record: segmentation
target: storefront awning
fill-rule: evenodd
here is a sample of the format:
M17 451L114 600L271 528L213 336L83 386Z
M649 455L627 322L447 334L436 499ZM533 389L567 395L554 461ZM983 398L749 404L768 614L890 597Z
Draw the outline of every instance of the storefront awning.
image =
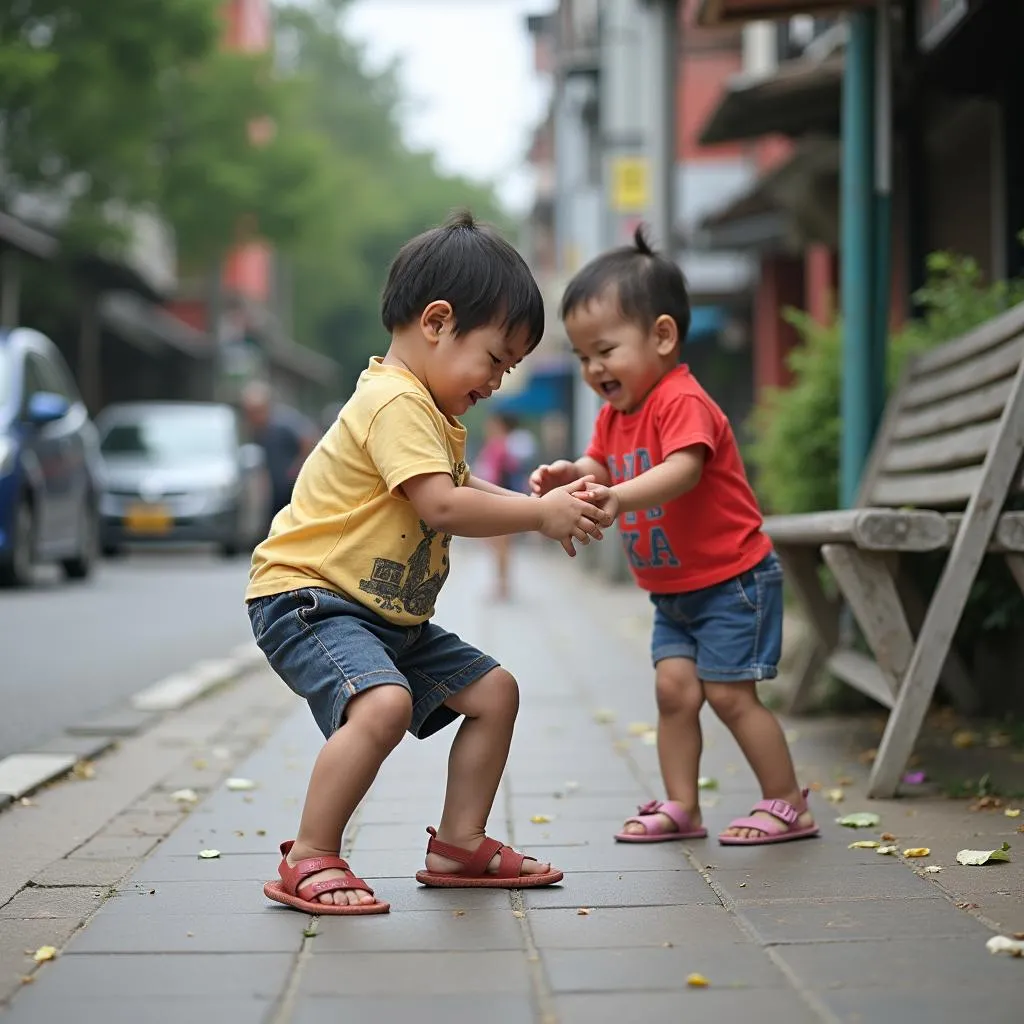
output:
M699 142L706 145L749 139L775 134L795 137L807 134L839 134L844 59L841 54L817 61L798 59L784 63L770 76L738 76L728 83L718 106L702 129Z
M809 14L823 16L853 9L875 6L876 0L701 0L696 22L703 26L744 23L752 21L780 19L800 14Z

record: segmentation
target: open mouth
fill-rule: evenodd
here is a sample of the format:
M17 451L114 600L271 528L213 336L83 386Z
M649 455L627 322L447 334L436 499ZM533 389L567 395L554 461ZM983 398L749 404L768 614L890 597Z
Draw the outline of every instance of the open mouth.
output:
M611 400L621 394L622 390L621 384L617 381L603 381L599 386L601 393L607 398Z
M478 391L475 390L470 392L468 398L471 406L475 406L479 401L485 400L488 396Z

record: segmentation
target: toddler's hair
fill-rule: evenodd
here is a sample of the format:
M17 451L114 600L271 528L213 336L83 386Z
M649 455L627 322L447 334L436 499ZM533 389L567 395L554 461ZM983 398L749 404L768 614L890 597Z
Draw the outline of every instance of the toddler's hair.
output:
M611 293L617 301L622 317L648 331L660 316L667 315L674 319L682 343L690 327L691 309L684 277L680 268L674 261L655 251L648 242L645 225L640 224L635 231L633 244L613 249L591 260L569 282L561 302L560 315L563 320L575 310Z
M390 333L419 319L425 307L434 300L446 300L454 310L453 331L466 334L479 327L499 324L508 337L526 329L531 350L539 343L544 331L544 308L541 293L526 263L514 247L491 227L477 223L470 211L460 211L442 225L424 232L403 245L393 262L383 291L381 313L384 327Z

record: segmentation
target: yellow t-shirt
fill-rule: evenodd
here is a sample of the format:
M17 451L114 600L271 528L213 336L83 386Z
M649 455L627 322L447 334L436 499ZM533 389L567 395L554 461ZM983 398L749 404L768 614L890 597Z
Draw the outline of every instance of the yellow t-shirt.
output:
M399 488L416 474L449 473L458 487L470 476L465 461L466 428L444 416L418 378L375 357L360 377L355 392L305 462L296 480L291 502L274 517L269 536L254 551L246 600L307 587L323 587L343 594L397 625L412 626L432 616L436 599L449 571L449 537L426 526Z

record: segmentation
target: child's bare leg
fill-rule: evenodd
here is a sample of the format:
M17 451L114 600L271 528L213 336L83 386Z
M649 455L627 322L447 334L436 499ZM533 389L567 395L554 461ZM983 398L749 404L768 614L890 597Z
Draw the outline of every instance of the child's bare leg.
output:
M403 686L381 685L362 692L347 703L345 724L332 735L317 757L308 787L297 838L286 859L292 867L302 859L320 856L338 856L345 826L372 783L385 759L400 741L410 722L412 710L411 696ZM374 903L374 897L365 891L350 890L323 893L319 902L340 904ZM342 870L329 869L308 877L305 883L345 876Z
M701 825L697 780L702 746L702 737L699 714L704 701L704 693L693 661L687 658L673 657L660 660L656 667L656 697L659 716L657 733L659 763L668 799L681 805L688 813L695 829ZM633 822L625 825L622 831L627 834L645 834L644 824ZM677 824L662 813L662 825L665 831L677 831Z
M444 807L438 829L438 840L472 851L476 849L485 836L486 825L503 771L506 765L519 703L518 688L514 678L499 666L445 702L448 707L465 716L451 747ZM426 856L426 870L441 873L462 871L465 865L431 853ZM551 866L528 859L522 865L523 874L548 872ZM497 871L501 857L496 853L489 866L490 870Z
M756 775L764 798L785 800L801 812L796 828L812 825L813 820L798 784L790 753L778 719L760 702L754 681L724 683L704 681L703 685L706 698L718 716L734 736ZM744 828L729 828L724 834L740 837L755 837L762 834L759 830ZM773 820L771 815L757 811L753 816Z

